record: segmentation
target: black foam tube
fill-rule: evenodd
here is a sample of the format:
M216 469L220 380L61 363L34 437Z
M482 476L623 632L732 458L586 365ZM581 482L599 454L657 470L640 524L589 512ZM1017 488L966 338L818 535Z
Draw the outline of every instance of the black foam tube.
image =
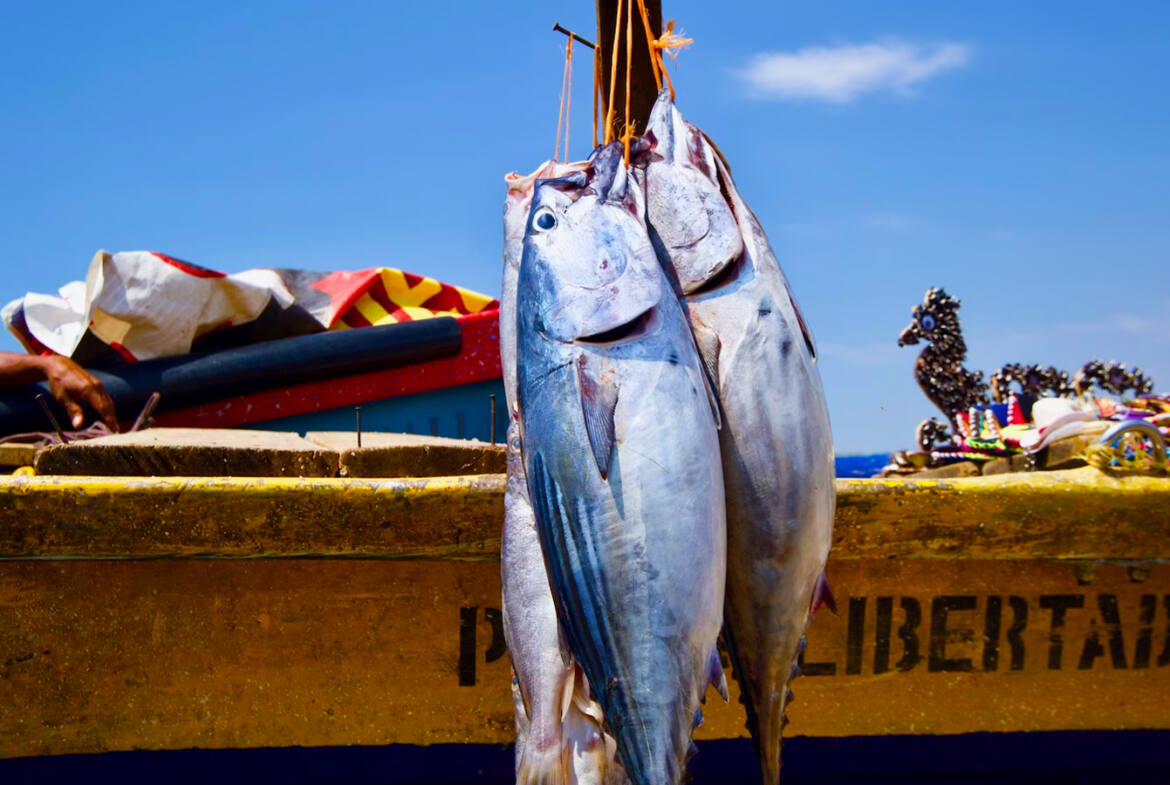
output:
M423 320L275 340L217 352L144 361L107 371L91 371L102 383L114 401L120 421L134 420L152 391L161 393L158 412L177 409L253 392L322 379L373 371L458 354L463 342L457 320L448 316ZM0 390L0 434L53 430L34 398L41 392L54 404L60 422L68 427L63 409L49 396L47 383L43 383Z

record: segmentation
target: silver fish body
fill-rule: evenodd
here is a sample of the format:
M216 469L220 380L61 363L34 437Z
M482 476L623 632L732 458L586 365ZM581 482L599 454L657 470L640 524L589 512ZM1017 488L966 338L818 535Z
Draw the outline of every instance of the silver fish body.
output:
M657 138L674 144L674 149L655 149L646 167L647 191L676 195L670 200L650 198L648 220L662 239L686 234L675 225L694 219L670 205L707 205L709 226L729 231L721 213L725 207L734 216L738 238L718 238L706 233L689 253L676 254L663 242L657 244L667 266L678 260L677 280L702 357L717 386L722 415L720 438L727 505L728 542L725 629L765 784L774 785L779 779L781 734L789 681L813 606L824 586L823 570L830 547L835 503L832 437L813 342L761 225L739 194L723 162L699 131L687 125L665 92L659 98L647 128ZM694 259L696 249L716 255L712 260ZM678 199L678 191L696 190L689 198ZM713 197L722 192L728 196L721 206ZM702 270L716 271L701 281Z
M572 650L594 688L627 775L637 785L676 783L681 780L700 699L711 677L711 657L721 623L726 552L723 488L713 401L681 307L671 294L646 232L641 188L620 162L621 148L610 146L598 153L589 174L538 183L525 240L518 287L518 396L528 484L562 624Z

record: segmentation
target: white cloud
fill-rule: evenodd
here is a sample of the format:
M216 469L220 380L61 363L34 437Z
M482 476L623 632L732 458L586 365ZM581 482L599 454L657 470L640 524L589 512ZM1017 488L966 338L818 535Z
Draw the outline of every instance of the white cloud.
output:
M811 99L843 104L852 101L863 93L885 91L908 95L914 86L941 72L962 66L970 59L970 48L962 43L944 42L927 48L894 40L885 42L824 47L810 47L791 52L759 53L739 74L759 97L786 99Z

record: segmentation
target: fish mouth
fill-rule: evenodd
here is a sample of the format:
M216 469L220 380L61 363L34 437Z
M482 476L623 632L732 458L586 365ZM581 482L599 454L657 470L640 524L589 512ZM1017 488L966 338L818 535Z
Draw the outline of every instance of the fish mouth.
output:
M744 261L744 252L724 264L713 276L689 291L685 292L686 297L693 297L709 293L719 289L729 284L735 280Z
M648 332L652 319L654 308L653 306L632 319L615 327L605 331L586 336L582 336L575 339L576 343L584 343L598 345L610 345L628 342L642 336Z

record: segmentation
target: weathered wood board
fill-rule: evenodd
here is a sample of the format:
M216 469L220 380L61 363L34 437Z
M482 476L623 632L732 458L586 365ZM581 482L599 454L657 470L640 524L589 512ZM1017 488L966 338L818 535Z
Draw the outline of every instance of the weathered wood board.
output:
M38 449L35 445L23 443L2 443L0 447L0 466L7 467L33 466Z
M184 428L156 428L143 431L112 435L42 449L35 459L36 472L49 476L252 477L428 477L503 473L505 466L504 447L467 440L405 434L363 432L361 448L357 447L357 435L352 432L310 432L303 438L291 432Z
M189 428L158 428L112 435L45 448L36 457L35 468L39 474L52 475L182 476L331 477L337 474L337 454L312 443L295 434L269 431Z
M109 480L30 477L0 483L0 757L132 749L508 741L512 734L508 660L500 631L498 537L502 477L431 480ZM1170 728L1170 568L1170 481L1146 478L1115 479L1081 470L1038 483L986 478L937 483L840 481L841 510L829 573L841 616L822 611L813 622L791 714L793 735L951 734L978 731ZM742 708L710 694L700 738L741 735Z
M505 457L503 444L493 445L476 441L410 434L384 433L362 433L361 446L357 446L357 434L353 432L309 432L304 436L307 441L338 453L340 468L338 474L343 477L429 477L504 473Z

